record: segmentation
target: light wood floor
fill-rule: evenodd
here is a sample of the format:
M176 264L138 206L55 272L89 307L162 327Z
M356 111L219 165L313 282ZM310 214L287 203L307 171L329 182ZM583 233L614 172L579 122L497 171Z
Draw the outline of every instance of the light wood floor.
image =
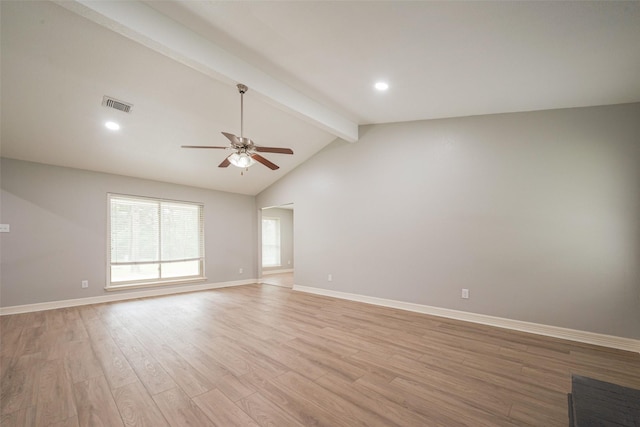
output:
M261 283L292 288L294 285L293 273L278 273L274 274L263 274L263 276L260 280Z
M566 406L571 372L636 388L640 387L640 354L619 351L291 291L279 286L251 285L210 291L1 317L2 426L167 426L295 426L306 425L329 426L567 426L568 420Z

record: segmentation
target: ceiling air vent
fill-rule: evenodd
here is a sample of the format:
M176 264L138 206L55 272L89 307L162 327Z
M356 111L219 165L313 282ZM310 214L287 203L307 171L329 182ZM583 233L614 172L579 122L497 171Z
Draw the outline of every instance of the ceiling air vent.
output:
M127 103L110 97L105 95L103 98L102 105L106 107L111 108L122 111L126 113L130 113L133 106L133 104Z

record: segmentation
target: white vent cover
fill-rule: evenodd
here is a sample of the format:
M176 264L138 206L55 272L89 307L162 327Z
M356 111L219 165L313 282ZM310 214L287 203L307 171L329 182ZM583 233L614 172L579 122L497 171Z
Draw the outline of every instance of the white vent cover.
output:
M130 113L133 106L133 104L118 100L111 97L105 95L103 97L102 106L122 111L126 113Z

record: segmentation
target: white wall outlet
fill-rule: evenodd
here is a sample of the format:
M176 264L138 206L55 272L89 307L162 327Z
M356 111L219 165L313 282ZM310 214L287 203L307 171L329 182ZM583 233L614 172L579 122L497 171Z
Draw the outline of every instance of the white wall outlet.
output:
M332 280L332 274L328 274L328 277L327 279L330 283Z
M243 268L239 268L239 274L242 274L243 272Z
M82 288L88 288L89 285L88 280L82 280L81 285Z
M10 224L0 224L0 232L7 233L11 232L10 231Z
M288 265L292 264L291 263L291 260L288 260Z
M462 289L461 292L461 298L466 299L470 298L469 297L469 289Z

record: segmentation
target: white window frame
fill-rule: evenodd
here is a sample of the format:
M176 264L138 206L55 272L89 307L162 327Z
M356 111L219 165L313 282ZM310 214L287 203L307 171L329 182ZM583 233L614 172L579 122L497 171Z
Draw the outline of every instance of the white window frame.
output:
M206 280L205 271L204 234L204 205L200 203L132 195L113 193L107 193L107 263L106 265L107 277L105 289L109 291L152 286L171 285L202 281ZM165 203L193 206L197 207L199 212L199 256L195 258L148 261L116 262L112 262L111 229L112 224L111 211L111 203L112 199L122 199L147 203L158 203L159 208L158 215L161 216L160 207ZM112 282L112 267L115 265L131 265L134 264L142 265L147 264L159 264L159 278ZM198 261L198 275L162 278L162 266L172 263L181 262L186 261ZM160 225L158 233L158 244L161 245L162 230ZM159 258L162 257L162 249L159 245Z
M277 244L278 252L278 256L277 263L273 264L265 265L264 260L264 246L265 248L264 239L263 237L262 241L262 268L266 268L281 267L282 265L282 242L281 227L281 223L280 218L276 217L262 217L263 222L267 220L270 221L275 221L277 225L277 229L278 245ZM262 238L264 235L264 227L262 227Z

